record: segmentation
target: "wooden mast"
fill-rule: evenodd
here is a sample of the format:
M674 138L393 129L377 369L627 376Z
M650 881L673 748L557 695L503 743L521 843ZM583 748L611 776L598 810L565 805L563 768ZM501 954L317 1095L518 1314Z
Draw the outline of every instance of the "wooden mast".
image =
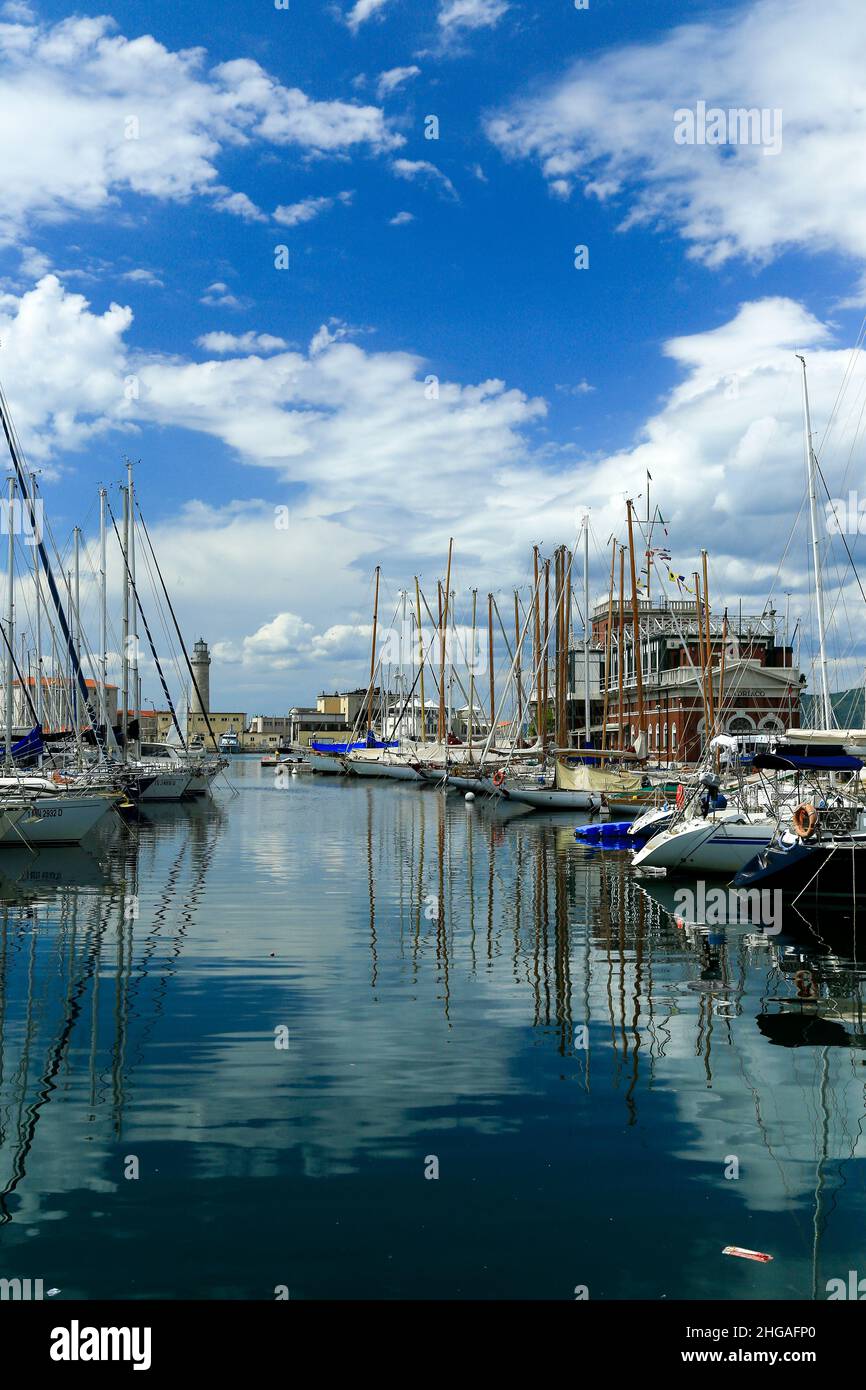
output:
M375 674L377 635L380 571L380 566L377 565L375 571L375 591L371 651L367 715L367 727L369 733L372 729L373 683Z
M562 730L562 636L564 601L563 571L564 565L564 551L561 545L554 553L554 614L555 622L554 655L555 678L554 685L555 717L554 727L556 747L561 749L564 745Z
M709 715L710 720L711 736L715 734L715 711L713 681L713 665L708 581L707 566L707 551L702 549L703 590L704 604L704 618L706 629L707 677Z
M472 620L470 682L469 699L469 719L468 742L470 753L470 763L473 743L474 709L476 623L477 605L477 589L472 588Z
M449 542L443 610L441 580L439 585L440 649L439 709L438 722L438 739L440 743L444 743L446 738L445 687L446 637L450 588L453 541L450 537Z
M549 676L549 639L550 635L549 614L550 563L549 557L544 563L544 613L542 655L543 681L543 745L546 749L548 733L547 729L548 711Z
M533 602L533 661L532 665L535 701L535 719L537 736L541 738L541 683L540 662L541 658L540 625L539 553L537 544L533 549L534 577Z
M565 610L563 622L564 634L563 667L563 746L570 746L570 733L568 725L568 704L569 654L572 648L572 576L573 554L567 547L564 555L565 571ZM587 741L589 741L589 729L587 728Z
M627 503L630 570L632 590L633 644L635 672L637 685L638 717L638 736L645 732L645 716L643 695L642 660L640 641L638 596L633 535L632 503L630 499Z
M624 562L625 548L620 546L619 604L618 625L618 641L619 645L618 658L618 746L620 750L624 750L623 703L624 634Z
M522 746L521 734L523 719L522 665L521 660L521 633L520 628L518 592L515 588L514 596L515 641L516 659L516 676L518 707L517 742L518 747Z
M615 536L612 540L612 552L609 590L608 615L605 636L605 682L602 726L601 747L603 751L606 746L607 723L609 696L611 637L614 578L616 551L616 541Z
M704 642L703 617L700 576L697 572L693 572L695 587L696 613L698 630L701 676L701 692L704 715L705 742L709 740L706 731L708 727L708 711L706 681L706 664Z

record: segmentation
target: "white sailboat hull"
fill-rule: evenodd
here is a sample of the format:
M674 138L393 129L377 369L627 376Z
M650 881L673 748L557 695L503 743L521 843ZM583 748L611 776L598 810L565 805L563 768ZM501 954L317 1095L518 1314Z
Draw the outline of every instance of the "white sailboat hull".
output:
M157 772L153 779L139 794L139 802L167 802L180 801L191 780L189 773L182 772Z
M344 774L346 770L342 758L337 755L320 753L313 751L310 755L309 768L311 772L327 774Z
M565 811L598 809L601 803L599 795L588 791L575 791L552 788L542 788L534 789L509 787L506 782L500 790L509 799L539 808Z
M735 874L769 844L774 834L775 822L711 821L702 818L670 831L664 831L650 839L633 857L632 866L685 872L700 871L723 874Z
M108 796L80 796L70 797L55 796L35 799L23 812L17 823L4 829L0 826L0 844L20 845L22 836L31 845L78 843L86 837L111 809L115 798Z

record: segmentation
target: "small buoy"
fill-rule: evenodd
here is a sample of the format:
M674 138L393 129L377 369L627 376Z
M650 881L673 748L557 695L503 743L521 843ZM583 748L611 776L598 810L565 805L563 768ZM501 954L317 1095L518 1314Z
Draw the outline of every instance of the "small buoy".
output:
M474 802L475 798L475 793L471 791L467 791L465 795L464 802L470 803Z

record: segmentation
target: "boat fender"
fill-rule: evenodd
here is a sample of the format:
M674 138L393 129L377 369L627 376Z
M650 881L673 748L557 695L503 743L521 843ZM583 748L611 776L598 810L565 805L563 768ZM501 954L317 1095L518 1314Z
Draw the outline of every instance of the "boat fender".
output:
M795 833L801 840L809 839L814 832L818 823L818 813L814 805L807 803L801 803L795 810L792 817L792 826Z
M505 774L504 770L500 768L495 771L492 778L492 782L497 788L502 786L505 780Z

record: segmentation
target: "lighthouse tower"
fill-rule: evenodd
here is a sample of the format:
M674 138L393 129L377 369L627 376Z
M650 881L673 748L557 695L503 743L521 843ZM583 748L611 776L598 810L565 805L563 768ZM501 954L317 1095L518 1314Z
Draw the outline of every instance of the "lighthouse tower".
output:
M191 664L195 677L195 683L190 690L190 714L204 715L210 713L209 678L209 670L211 659L207 644L201 637L195 644L191 660Z

